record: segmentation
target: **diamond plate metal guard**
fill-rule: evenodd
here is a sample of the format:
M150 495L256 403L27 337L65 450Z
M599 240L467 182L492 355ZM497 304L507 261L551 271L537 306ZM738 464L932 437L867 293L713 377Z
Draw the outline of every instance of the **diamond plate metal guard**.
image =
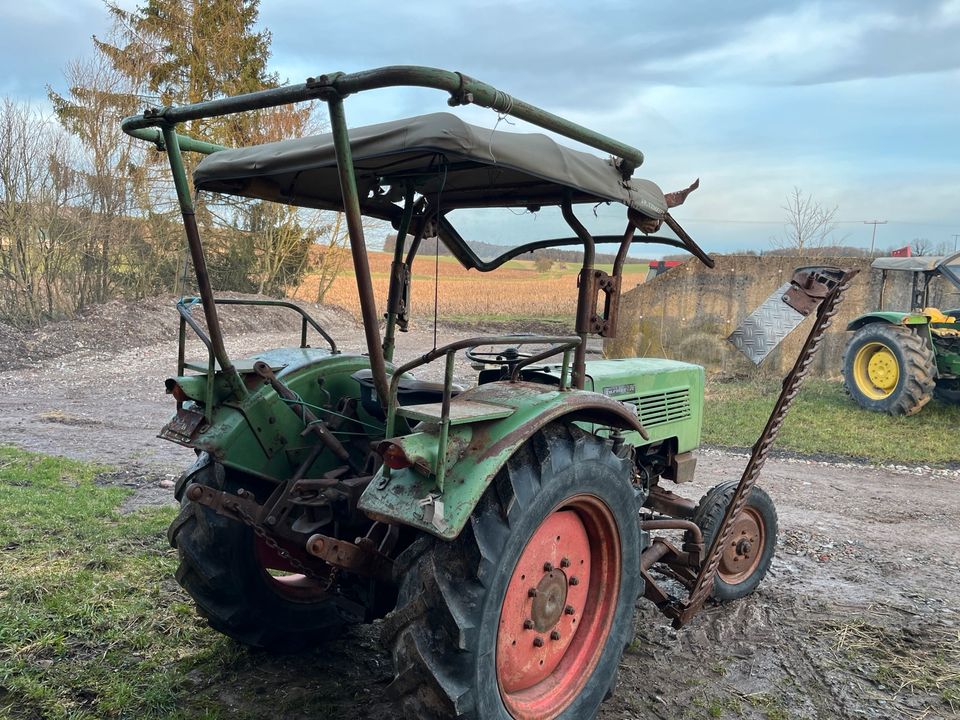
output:
M788 281L768 297L754 312L747 316L738 328L728 337L728 341L747 356L754 364L759 365L779 344L787 336L805 319L805 315L785 303L783 298L792 285Z
M722 524L687 600L680 603L673 624L678 628L687 623L701 608L712 590L720 560L734 523L745 505L791 405L822 341L825 330L829 327L845 291L849 288L850 282L859 270L842 270L833 289L827 294L817 311L816 319L791 371L784 379L782 390L763 430L753 447L751 455L725 514Z

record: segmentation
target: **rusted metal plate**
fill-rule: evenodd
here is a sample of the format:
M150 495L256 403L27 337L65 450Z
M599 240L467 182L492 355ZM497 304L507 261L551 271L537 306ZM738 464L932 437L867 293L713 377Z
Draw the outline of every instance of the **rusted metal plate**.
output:
M175 416L161 429L158 435L161 439L166 439L181 444L189 443L197 429L204 420L203 414L189 409L179 408Z
M501 419L509 416L516 412L515 408L486 402L455 399L450 402L449 411L450 424L455 425L472 422ZM414 420L430 422L440 422L442 414L442 403L428 403L397 408L397 414Z
M805 315L784 303L784 296L791 287L791 283L785 283L773 293L752 313L740 325L727 339L755 364L759 365L804 319Z

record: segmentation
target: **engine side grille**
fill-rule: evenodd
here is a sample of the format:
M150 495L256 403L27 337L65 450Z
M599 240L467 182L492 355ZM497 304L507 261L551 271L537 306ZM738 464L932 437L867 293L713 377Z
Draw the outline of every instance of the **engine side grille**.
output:
M625 402L632 403L637 406L640 420L645 427L651 427L670 422L687 419L691 416L689 388L653 393L625 400Z

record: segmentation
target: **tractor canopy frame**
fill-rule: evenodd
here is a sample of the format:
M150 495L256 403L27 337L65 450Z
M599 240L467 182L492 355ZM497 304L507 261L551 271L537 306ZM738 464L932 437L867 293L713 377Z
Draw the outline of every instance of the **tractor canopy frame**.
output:
M947 256L922 256L902 258L898 257L883 257L875 259L870 267L881 270L881 283L878 307L882 309L886 282L888 272L912 272L911 301L911 310L917 313L928 305L929 287L933 278L939 275L945 278L960 291L960 252Z
M461 73L416 66L393 66L347 74L339 72L308 79L303 83L176 107L153 108L124 120L121 126L128 135L151 142L168 155L209 336L203 339L209 350L211 368L216 361L231 395L241 401L248 391L227 353L195 215L194 205L181 151L197 152L209 156L194 175L196 187L295 204L342 210L345 214L372 379L381 404L393 403L385 361L392 360L396 329L405 329L408 309L406 305L411 263L428 231L438 235L463 266L487 273L523 253L542 248L578 245L583 247L576 317L576 341L562 346L573 353L571 385L579 390L584 387L586 339L590 333L613 337L616 331L621 270L633 241L664 244L688 250L711 268L713 263L667 211L682 202L695 186L665 196L652 182L630 179L644 157L637 149L548 112ZM523 186L488 183L487 187L502 192L492 195L464 193L455 207L521 206L536 210L542 205L559 205L574 237L539 240L510 249L490 261L480 260L422 188L424 169L437 176L441 169L434 165L387 177L392 197L386 198L359 186L353 146L358 143L347 126L343 100L349 95L374 89L400 86L433 88L449 93L449 106L476 104L522 120L612 155L609 161L556 145L544 136L489 132L489 157L483 158L477 142L458 155L455 147L439 147L440 154L456 156L454 162L442 166L443 182L460 170L472 171L475 165L494 165L520 171L520 180L540 180L543 192L533 205ZM327 140L327 170L336 170L336 192L325 199L306 199L262 188L234 188L212 169L234 156L234 166L256 147L233 150L176 133L179 123L296 103L320 100L328 105L331 132ZM362 220L363 213L389 221L398 232L388 292L385 335L381 338ZM574 202L620 202L627 205L627 224L621 236L592 236L573 214ZM511 144L510 136L550 142L560 156L552 176L541 167L535 154L526 157ZM611 275L593 267L596 243L617 243L619 247ZM450 114L403 120L405 137L415 123L426 124L425 133L443 134L428 123L450 123ZM269 154L282 145L295 151L306 138L261 146ZM648 235L666 224L677 237ZM413 241L404 259L405 239L412 230ZM204 183L203 164L211 168ZM581 170L564 174L570 165ZM315 158L315 147L306 153Z

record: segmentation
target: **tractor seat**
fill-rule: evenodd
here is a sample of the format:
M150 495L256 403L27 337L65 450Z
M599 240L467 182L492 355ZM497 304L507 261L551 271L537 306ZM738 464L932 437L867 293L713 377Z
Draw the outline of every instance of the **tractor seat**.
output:
M431 382L418 380L409 375L405 375L400 378L397 394L399 406L403 406L434 403L442 400L444 387L443 383ZM350 376L361 386L361 402L365 410L371 415L383 420L384 415L377 397L371 369L363 369ZM461 386L454 384L450 386L452 398L465 390Z
M922 310L923 314L927 316L931 324L930 330L933 335L944 337L951 337L960 336L960 323L957 323L957 319L954 315L945 313L937 308L927 307Z

